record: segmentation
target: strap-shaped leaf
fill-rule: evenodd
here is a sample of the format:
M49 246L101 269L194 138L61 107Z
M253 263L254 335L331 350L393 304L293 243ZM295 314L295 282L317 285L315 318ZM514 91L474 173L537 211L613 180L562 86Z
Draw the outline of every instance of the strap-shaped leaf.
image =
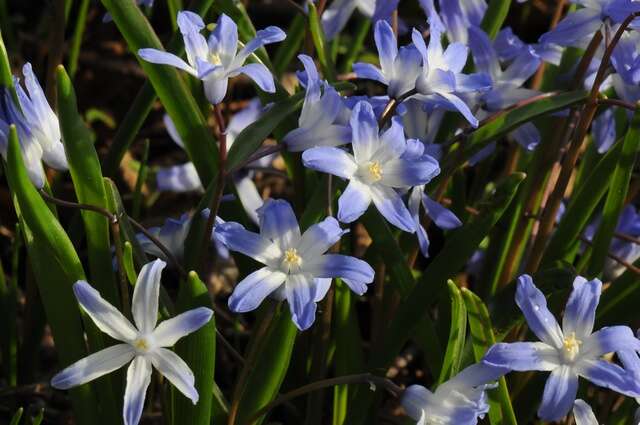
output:
M479 297L465 288L461 290L468 313L470 332L471 330L471 342L473 349L475 361L479 361L483 357L488 348L496 342L490 317L487 308ZM489 415L491 424L496 425L517 425L517 423L511 402L505 378L503 376L498 382L498 388L488 392L490 408Z
M511 0L491 0L481 23L481 27L488 35L490 39L494 39L501 28L508 14L511 3Z
M447 284L451 301L451 324L448 342L438 382L440 384L451 378L459 372L462 358L462 352L464 348L466 336L467 318L467 310L460 290L452 280L448 280Z
M8 143L7 158L5 169L9 185L14 195L14 205L21 220L23 233L45 311L57 346L62 348L59 352L61 366L67 366L87 355L79 309L72 291L72 285L78 280L85 279L84 272L74 247L59 222L37 192L29 178L22 158L15 126L11 126ZM98 409L93 391L88 384L70 390L75 414L80 424L95 424L95 413Z
M209 425L211 417L216 346L215 316L208 323L195 332L181 339L176 345L176 352L189 365L195 376L195 385L199 395L199 400L196 405L177 391L174 391L174 424ZM178 312L183 312L187 310L202 307L212 308L211 299L206 286L200 279L196 273L192 271L185 282L180 286L177 305Z
M617 224L624 206L638 152L640 148L640 109L637 108L623 142L621 151L615 168L610 178L610 183L607 197L603 208L602 219L593 240L593 246L588 273L589 277L595 277L602 273Z
M79 202L104 208L108 208L107 201L99 159L92 142L90 134L78 111L75 93L70 79L63 67L59 66L57 70L58 110L61 130L74 188ZM112 305L119 306L120 304L113 271L108 218L91 211L81 211L86 235L90 274L90 281Z

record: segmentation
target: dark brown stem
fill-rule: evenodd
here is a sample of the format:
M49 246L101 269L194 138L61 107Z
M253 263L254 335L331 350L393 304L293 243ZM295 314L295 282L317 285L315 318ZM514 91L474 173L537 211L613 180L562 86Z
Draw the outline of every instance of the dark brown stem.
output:
M129 290L127 278L124 265L124 257L122 249L122 244L120 228L120 224L118 220L114 221L110 221L111 232L117 261L118 263L118 272L122 309L126 317L131 320L132 316L131 311L131 305L129 299Z
M388 379L368 373L362 374L350 375L319 381L306 385L282 395L256 412L248 421L249 425L253 423L272 409L277 406L305 394L315 391L339 385L360 384L366 384L370 386L373 391L378 386L384 388L396 397L400 397L404 390Z
M53 197L40 188L39 193L46 201L63 207L91 211L99 214L108 218L113 231L115 225L116 225L119 233L119 219L116 215L105 209L97 206L66 201ZM178 261L166 246L153 235L143 226L132 218L128 216L126 216L130 223L148 238L157 246L180 273L186 276L186 273ZM116 256L117 254L117 246L116 248Z
M639 268L620 257L608 251L607 256L626 268L627 269L635 274L640 276L640 268ZM591 246L592 242L583 236L579 236L580 240L585 243Z
M283 150L283 145L275 145L271 146L267 146L262 148L257 151L252 155L240 163L234 166L229 170L229 174L236 172L246 167L253 162L270 155L279 152Z
M601 99L597 99L597 104L600 105L616 106L624 108L629 110L634 111L637 109L637 105L633 103L624 101L619 99L614 99L605 98Z
M385 107L382 113L378 123L379 128L382 129L388 122L391 118L395 112L399 104L410 97L418 93L415 88L407 92L396 98L391 98Z
M227 175L226 167L227 159L227 138L225 121L222 115L222 110L220 104L214 104L214 115L218 128L219 154L219 166L215 191L209 209L209 213L203 237L202 248L202 262L201 271L206 272L208 268L210 241L214 226L223 194Z
M531 252L525 271L529 273L535 272L539 266L549 237L553 229L556 215L575 167L581 148L597 109L597 98L600 87L605 78L610 59L614 49L627 27L640 13L635 13L628 16L622 24L606 48L591 89L589 99L582 111L574 137L563 161L559 177L555 187L544 209L540 223L540 227Z

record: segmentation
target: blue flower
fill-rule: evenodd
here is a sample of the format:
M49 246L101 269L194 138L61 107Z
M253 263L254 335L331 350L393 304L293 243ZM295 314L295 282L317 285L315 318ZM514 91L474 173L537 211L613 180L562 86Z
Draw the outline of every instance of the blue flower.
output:
M572 0L573 3L583 6L564 17L554 29L544 34L540 38L540 42L545 43L552 43L564 46L585 47L592 38L594 33L600 30L603 25L609 25L623 21L627 16L635 12L640 11L640 3L630 0Z
M486 390L493 387L492 382L500 378L507 370L503 368L495 367L482 363L478 363L468 367L446 382L442 384L433 392L420 385L411 385L404 391L401 401L402 406L410 417L417 421L417 425L435 424L444 425L475 425L489 410L489 405L487 399Z
M420 249L424 256L428 258L429 239L426 230L422 225L420 219L420 205L424 207L426 215L432 220L436 226L444 230L453 229L463 225L455 214L430 198L425 192L425 185L417 185L411 190L408 203L409 210L413 218L416 228ZM432 156L425 152L425 145L417 140L410 140L406 142L408 147L403 157L409 160L414 160L418 161L425 156L429 156L435 160Z
M433 0L420 0L420 4L432 23L435 19L443 29L446 30L449 41L467 44L469 39L469 35L467 31L470 26L479 26L486 12L487 5L485 0L439 0L440 12L439 16L435 8Z
M36 187L40 188L44 186L45 178L42 161L53 168L61 171L68 170L68 165L65 150L61 140L61 136L58 119L50 106L29 62L23 66L23 73L28 94L22 87L18 78L14 76L14 83L19 104L15 104L9 90L4 90L3 104L0 108L0 154L6 158L8 144L9 126L15 123L20 143L21 151L30 179Z
M468 105L460 98L459 94L488 90L491 86L491 82L488 76L481 74L462 74L468 55L468 48L461 43L456 42L449 44L445 51L442 47L442 29L432 23L430 31L430 38L428 48L421 33L414 28L412 35L412 40L422 57L422 70L416 82L416 88L419 93L416 97L422 100L430 101L440 105L458 110L475 128L478 124L478 120L471 111Z
M469 46L473 54L474 62L479 71L490 77L491 81L491 89L477 94L471 93L468 97L473 98L468 103L475 104L480 108L479 115L485 117L511 106L519 101L535 96L539 92L522 87L525 83L536 71L541 63L541 59L526 47L512 61L503 71L498 55L486 33L478 27L470 27L469 32L470 36ZM533 150L540 140L540 136L536 127L530 122L522 125L511 133L518 143L528 150Z
M202 18L193 12L181 11L178 15L177 21L184 40L188 63L177 56L167 52L149 48L138 50L140 58L152 63L169 65L181 69L202 80L204 84L205 95L211 104L219 104L226 95L229 78L244 74L255 82L263 91L271 93L275 92L275 84L272 75L265 65L258 63L244 64L247 58L256 50L266 44L282 41L287 36L279 27L271 26L257 32L256 37L238 51L238 30L236 24L225 14L221 14L214 30L210 35L208 41L200 33L205 26Z
M615 232L633 237L640 237L640 215L633 205L626 205L620 215ZM614 237L611 243L609 250L613 255L630 263L634 263L640 256L640 246L633 242ZM613 280L621 275L627 269L612 258L607 258L603 273L604 278L608 280ZM584 237L591 242L601 222L601 216L599 216L585 228Z
M178 193L195 191L203 192L204 188L195 167L191 161L180 165L158 168L156 176L157 188L161 191L169 191ZM252 173L245 170L241 170L231 174L239 200L248 216L256 223L258 222L256 210L263 204L262 198L252 178ZM230 149L238 135L248 126L257 120L264 112L259 99L254 99L242 110L238 112L231 118L227 127L227 149ZM168 133L173 141L183 149L184 145L170 116L165 113L163 120ZM250 165L269 166L273 160L273 156L266 156Z
M350 122L352 133L353 155L340 148L320 147L307 150L302 155L303 163L307 167L349 180L349 184L339 199L338 220L349 224L359 218L367 209L372 201L384 217L392 224L405 231L413 233L416 229L412 217L396 189L425 184L440 172L437 161L428 155L416 159L403 157L408 146L398 117L393 118L390 128L381 134L371 105L361 100L354 108Z
M354 63L353 68L357 76L361 78L374 80L388 86L387 92L390 97L396 98L414 89L416 80L421 72L421 54L412 46L403 46L398 51L397 40L390 25L385 21L378 21L375 25L374 35L379 57L381 69L366 63Z
M349 143L351 139L351 133L344 116L347 111L342 98L331 85L319 78L318 73L312 58L302 54L297 56L303 64L306 75L298 78L306 84L306 92L301 114L298 123L298 127L286 134L282 141L289 151L298 152L317 146L337 146Z
M330 286L332 278L341 278L355 293L362 295L367 289L367 284L373 281L374 271L367 263L354 257L336 254L323 254L337 242L346 231L341 229L337 221L331 217L311 226L301 235L297 220L290 204L282 200L268 200L258 212L260 219L260 234L247 231L241 224L230 222L218 226L217 231L222 237L230 250L240 252L264 264L264 267L250 274L236 286L228 302L230 309L236 312L246 312L256 309L268 295L273 294L278 298L287 300L289 305L293 321L300 330L307 330L315 321L316 303L323 299Z
M430 155L440 162L443 154L441 145L435 143L435 139L440 128L441 123L446 111L445 109L434 107L430 104L411 97L397 107L397 113L401 118L405 134L408 139L414 139L418 140L424 144L424 153Z
M582 376L597 385L611 389L624 394L636 397L640 395L640 386L622 367L602 359L603 354L621 351L625 349L640 350L640 341L635 338L631 330L625 326L612 326L593 332L596 308L600 298L602 283L596 279L589 281L579 276L574 280L573 289L565 309L562 329L548 309L544 295L534 284L530 276L522 275L518 280L516 295L516 303L522 311L532 332L539 338L542 342L529 342L499 343L492 346L486 354L483 361L494 366L506 367L516 371L551 371L545 387L541 405L538 411L539 417L547 421L559 420L571 410L578 388L578 377Z
M345 27L350 17L356 9L365 16L375 22L381 19L389 19L391 14L397 7L399 0L334 0L328 8L324 12L322 16L322 24L326 39L331 41Z
M580 399L574 401L573 413L576 425L599 425L599 424L591 408L587 403Z
M497 35L493 43L494 48L498 56L501 61L511 61L523 54L530 54L544 61L557 66L560 65L562 54L562 47L551 43L544 43L526 44L517 36L513 32L512 27L504 27Z
M130 362L127 372L123 411L124 425L137 425L142 414L147 389L150 383L153 366L183 394L191 400L194 405L198 402L199 396L194 384L194 376L188 365L170 349L180 339L204 326L209 321L213 314L212 310L202 307L190 310L157 324L161 273L166 264L161 259L145 265L140 272L133 294L132 311L135 325L122 315L117 309L102 298L99 292L94 289L85 281L79 281L74 284L73 291L82 309L101 331L122 343L106 348L78 361L54 376L50 382L53 387L59 389L67 389L84 384L120 368Z
M149 233L157 238L179 261L184 259L184 250L185 244L192 221L188 214L184 214L178 219L168 218L161 227L152 227L147 229ZM167 260L165 255L154 242L149 239L145 234L139 233L136 238L144 252L161 259ZM224 259L229 259L229 253L225 245L221 236L216 232L215 227L212 236L212 240L215 244L216 251L219 256ZM214 223L216 227L225 222L217 216ZM209 209L202 210L202 216L206 219L209 214Z

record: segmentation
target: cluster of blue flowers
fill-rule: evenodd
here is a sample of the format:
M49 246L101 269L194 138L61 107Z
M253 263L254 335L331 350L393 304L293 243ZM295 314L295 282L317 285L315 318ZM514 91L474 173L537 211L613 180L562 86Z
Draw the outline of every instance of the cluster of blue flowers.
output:
M363 295L374 278L374 270L366 261L331 250L372 204L388 223L416 237L423 256L429 256L429 238L421 220L421 208L434 224L445 231L463 225L457 216L425 193L425 186L439 175L443 148L435 139L446 112L460 115L466 127L478 127L483 119L542 93L525 86L543 63L559 64L563 47L585 47L597 31L611 32L632 13L640 12L640 2L629 0L574 0L578 7L534 44L526 44L506 27L493 40L479 27L487 7L485 0L420 0L428 21L428 42L422 29L411 29L411 43L400 47L390 21L399 1L334 0L321 17L328 40L338 34L356 9L373 21L379 64L354 63L356 78L375 81L386 90L384 95L343 97L328 81L322 79L311 56L299 55L304 70L297 74L305 95L297 127L281 138L283 149L300 153L304 167L339 178L344 184L335 218L330 216L302 231L291 204L279 198L263 201L254 183L250 166L232 173L239 200L251 220L259 226L259 234L246 229L242 224L216 217L212 239L220 256L227 259L236 251L263 264L236 285L227 303L234 313L254 311L268 297L287 301L294 324L303 332L315 322L317 305L325 297L333 279L341 278L356 295ZM589 406L577 397L579 377L629 397L640 397L640 342L628 326L605 327L594 332L595 314L602 288L601 280L576 277L560 324L548 309L545 297L526 273L517 279L516 302L538 342L498 343L491 347L480 362L470 366L432 392L416 384L405 390L401 401L408 415L421 424L473 425L488 412L487 391L502 376L513 371L550 371L537 415L544 420L557 421L573 411L577 424L598 424ZM53 387L64 389L83 384L132 362L127 373L124 412L126 425L138 424L153 366L195 404L199 398L190 369L168 346L207 323L213 312L203 308L190 311L156 325L161 271L167 258L147 236L140 235L138 240L146 251L160 259L143 267L133 295L133 324L86 282L75 283L74 292L82 308L103 332L124 343L104 349L68 367L52 379ZM261 46L285 40L285 32L273 26L258 31L254 39L243 45L238 40L238 28L231 18L222 13L207 39L202 34L207 27L200 16L184 10L176 17L186 50L186 59L155 49L141 49L137 53L144 61L178 68L202 81L205 97L213 106L224 102L229 80L243 74L265 93L274 93L277 86L269 69L258 61L246 63ZM22 152L33 183L40 188L45 184L42 162L60 171L68 168L57 119L28 63L22 68L28 93L15 80L20 109L6 92L0 112L0 152L6 156L9 123L17 126ZM640 101L640 33L625 31L612 56L612 67L600 91L614 90L620 99L633 103ZM158 190L178 192L204 190L192 162L159 170L157 174ZM149 231L180 259L191 219L186 215ZM610 107L595 118L592 133L600 154L609 149L617 138L616 120L629 118ZM256 99L232 118L227 127L227 149L240 132L269 110ZM530 121L513 130L509 136L526 151L535 150L542 136ZM630 205L620 218L619 232L635 236L640 235L640 217ZM628 262L640 258L640 245L616 238L611 251ZM598 50L585 83L590 88L605 50ZM168 115L164 124L175 143L184 146ZM469 161L473 165L487 157L496 146L490 145ZM604 277L611 278L621 274L616 262L609 262ZM268 166L275 158L267 155L251 165ZM594 236L593 226L584 233L588 241ZM474 67L468 66L470 52Z

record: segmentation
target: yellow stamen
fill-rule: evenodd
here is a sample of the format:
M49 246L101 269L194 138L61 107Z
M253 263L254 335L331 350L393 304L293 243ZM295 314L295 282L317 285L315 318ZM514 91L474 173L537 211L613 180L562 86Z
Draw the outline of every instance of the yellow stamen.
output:
M378 161L374 161L369 164L368 169L372 179L373 182L379 181L382 177L382 168L379 162Z
M294 248L290 248L285 251L284 260L283 260L287 265L289 267L296 266L300 266L300 265L302 261L301 257L299 256L296 249Z
M578 340L575 335L575 332L572 332L569 336L564 338L563 342L563 346L565 355L569 360L573 360L578 354L580 350L580 346L582 343L582 341Z
M218 53L213 52L209 52L208 57L209 62L215 65L220 65L221 63L221 59Z
M142 338L138 338L134 343L134 347L138 350L142 351L146 351L150 348L149 345L149 344L146 339Z

